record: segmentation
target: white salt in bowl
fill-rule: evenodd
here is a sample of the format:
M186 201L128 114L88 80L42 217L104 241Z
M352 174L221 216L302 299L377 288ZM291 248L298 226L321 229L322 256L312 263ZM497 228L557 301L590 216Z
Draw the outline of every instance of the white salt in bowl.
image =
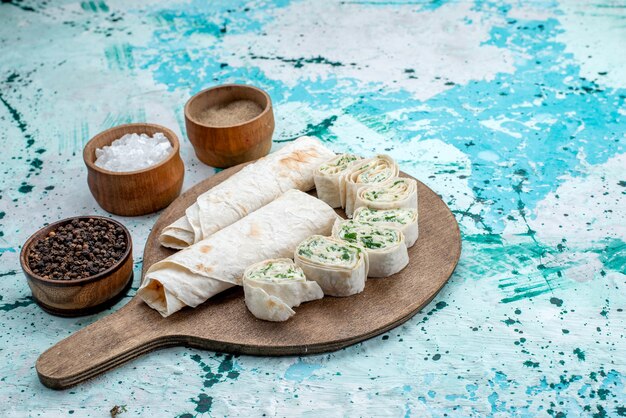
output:
M143 215L157 211L169 205L180 193L184 177L184 166L179 151L180 146L177 136L168 128L155 124L136 123L117 126L102 132L93 137L85 146L83 152L83 157L88 173L88 186L97 203L105 210L116 215L127 216L136 216ZM127 134L145 134L151 137L158 133L163 133L170 142L172 149L171 153L162 161L154 165L138 170L126 172L109 171L95 165L96 157L96 149L111 145L116 140Z

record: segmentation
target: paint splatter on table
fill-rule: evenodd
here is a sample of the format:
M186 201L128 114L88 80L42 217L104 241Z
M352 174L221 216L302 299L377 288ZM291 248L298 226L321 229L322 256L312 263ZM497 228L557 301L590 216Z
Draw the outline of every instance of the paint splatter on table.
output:
M617 0L595 2L381 1L173 2L141 1L131 6L119 0L55 1L7 0L0 3L0 137L2 141L0 193L0 399L6 416L102 416L118 404L130 416L262 415L281 416L305 413L313 408L326 415L427 416L509 415L522 416L626 416L626 275L626 107L625 4ZM335 353L301 358L257 358L175 348L155 352L70 390L56 393L39 384L33 367L38 354L59 340L112 311L73 320L47 316L32 301L17 259L21 243L42 224L76 214L103 214L87 190L80 149L93 134L120 123L146 121L164 124L180 134L186 170L185 188L215 172L197 161L184 134L183 105L192 92L225 81L250 83L266 89L274 99L277 121L275 148L303 133L318 136L334 150L370 154L384 151L399 161L401 168L440 193L459 219L464 241L462 258L454 276L433 303L406 324L382 336ZM143 244L157 215L120 219L131 230L135 244L135 289L139 281Z

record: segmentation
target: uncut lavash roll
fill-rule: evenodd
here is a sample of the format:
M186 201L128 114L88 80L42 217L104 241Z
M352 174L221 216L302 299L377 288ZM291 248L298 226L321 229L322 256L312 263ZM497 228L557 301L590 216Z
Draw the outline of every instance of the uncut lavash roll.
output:
M194 230L189 222L186 214L173 223L165 227L159 237L159 242L166 247L176 249L182 249L187 247L195 242L195 235ZM191 211L197 213L198 207L197 203L194 203L191 207L187 209L187 214Z
M205 239L156 263L149 268L137 293L147 304L158 311L164 316L168 316L186 306L195 307L220 292L236 285L241 285L242 275L247 267L265 259L291 257L298 244L307 237L316 234L329 234L337 217L335 211L322 201L298 190L290 190L272 202L235 223L219 231Z
M372 209L417 208L418 200L417 182L413 179L396 177L390 181L379 185L364 187L358 190L354 207L355 210L364 206Z
M181 249L208 237L212 234L233 223L272 201L288 190L293 189L308 191L314 187L314 171L321 164L335 157L334 153L322 145L320 141L311 137L301 137L279 150L250 164L201 195L197 199L186 211L186 215L163 229L159 239L161 245L176 249Z
M302 269L296 265L290 258L281 258L265 260L254 264L245 269L242 279L246 305L249 311L256 317L263 320L278 322L285 321L296 314L292 307L297 307L302 303L323 298L324 294L319 285L314 281L307 280Z
M350 244L333 237L315 235L308 238L298 245L294 254L295 263L303 270L307 278L318 283L326 295L341 297L352 295L363 292L369 269L368 256L364 249L356 245Z
M397 163L390 157L386 155L377 155L375 157L361 161L351 166L346 172L342 178L340 185L341 203L347 216L351 219L355 206L357 191L364 186L387 183L399 175L399 169Z
M373 209L365 207L361 207L354 211L353 219L355 222L377 224L386 226L399 228L404 235L407 248L413 247L418 238L419 233L418 226L418 211L414 208Z
M388 277L400 271L408 265L409 260L407 248L404 236L400 229L381 225L356 222L353 220L345 220L337 219L333 227L332 236L354 245L358 245L364 248L368 256L369 264L369 270L368 277Z
M334 208L341 207L341 203L340 186L341 178L351 166L361 160L361 157L353 154L340 154L334 158L320 165L314 172L314 179L317 197Z

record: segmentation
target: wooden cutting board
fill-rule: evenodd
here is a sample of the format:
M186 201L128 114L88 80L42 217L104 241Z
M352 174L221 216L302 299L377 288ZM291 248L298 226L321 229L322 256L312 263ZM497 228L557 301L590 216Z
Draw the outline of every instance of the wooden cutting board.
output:
M295 309L297 314L287 322L276 323L259 320L249 313L245 307L242 288L237 287L226 291L194 309L185 309L165 318L135 297L121 309L66 338L42 354L36 364L37 373L42 383L50 388L61 389L72 386L155 349L181 345L223 352L270 356L311 354L337 350L385 332L405 322L429 303L445 284L453 272L460 257L461 243L459 228L454 216L436 193L418 181L419 203L419 238L414 246L409 249L410 263L404 270L389 278L368 280L364 292L347 298L326 297L320 300L306 303ZM162 229L183 215L186 208L196 200L197 196L239 171L244 164L223 171L198 184L182 195L165 210L156 223L146 243L143 261L143 275L149 266L174 252L161 246L157 239Z

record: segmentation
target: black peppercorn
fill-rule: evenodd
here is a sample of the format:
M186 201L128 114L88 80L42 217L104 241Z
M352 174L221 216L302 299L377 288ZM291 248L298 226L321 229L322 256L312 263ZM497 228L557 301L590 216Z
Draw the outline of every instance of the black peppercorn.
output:
M48 233L47 236L34 244L28 256L28 263L33 272L45 278L60 280L67 280L83 278L95 275L108 269L119 260L127 248L127 244L124 239L124 231L118 226L105 220L96 218L90 218L86 221L75 220Z

